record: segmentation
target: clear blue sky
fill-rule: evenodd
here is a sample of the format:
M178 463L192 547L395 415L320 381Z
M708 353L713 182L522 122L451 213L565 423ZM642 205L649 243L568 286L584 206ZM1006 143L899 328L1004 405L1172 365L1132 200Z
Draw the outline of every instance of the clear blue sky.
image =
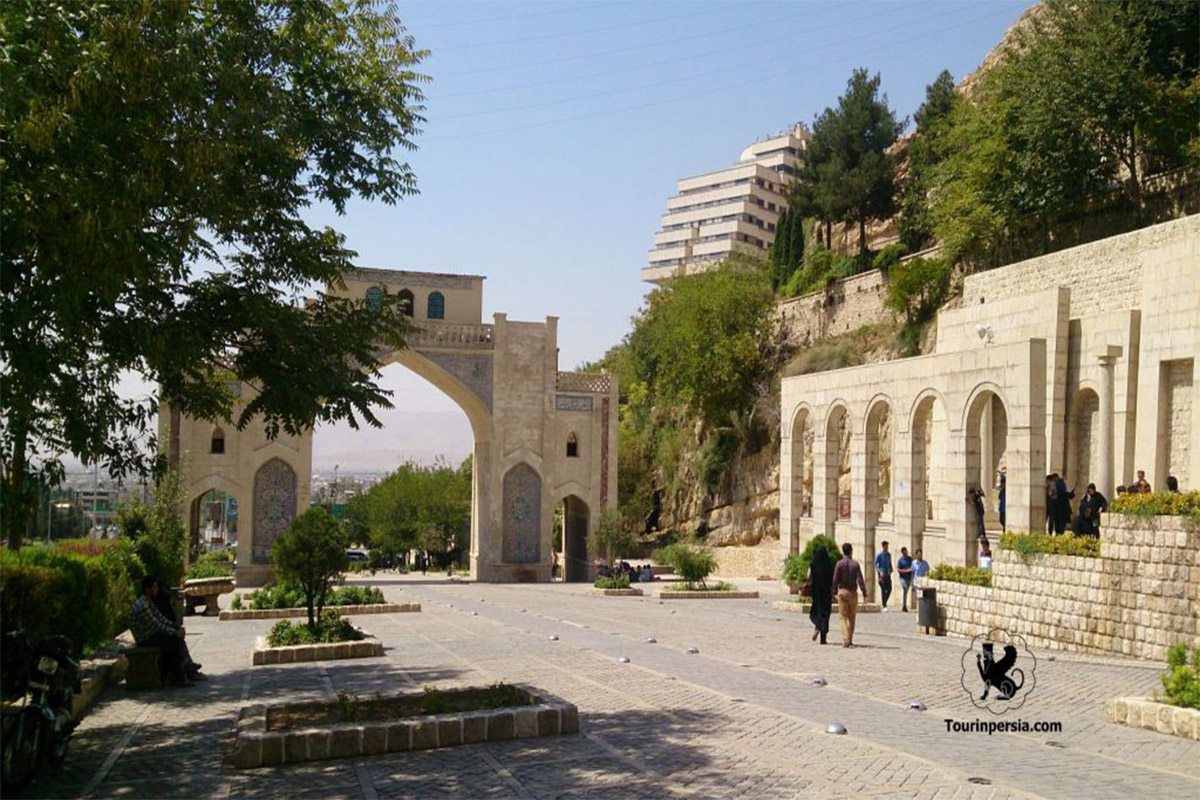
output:
M807 123L840 95L852 70L861 66L882 74L882 86L898 116L911 116L923 98L924 87L946 68L958 79L977 66L1029 2L414 2L398 4L401 16L420 48L429 49L426 124L411 159L421 193L396 205L353 203L343 218L319 209L311 218L342 231L364 266L484 274L484 320L497 310L524 321L559 316L560 365L565 370L598 357L620 340L648 288L638 277L658 222L678 179L733 163L746 144L800 121ZM386 414L387 431L352 434L344 426L319 430L314 455L316 465L369 466L442 452L456 461L470 451L470 432L465 417L440 393L398 366L385 372L385 385L396 390L396 412Z

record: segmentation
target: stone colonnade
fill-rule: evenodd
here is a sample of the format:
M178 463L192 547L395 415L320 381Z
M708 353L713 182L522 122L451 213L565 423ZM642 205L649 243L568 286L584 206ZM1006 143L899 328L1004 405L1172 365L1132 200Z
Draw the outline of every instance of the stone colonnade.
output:
M889 540L895 554L901 546L922 550L930 563L974 564L977 557L976 515L966 502L967 487L982 487L995 510L994 476L1000 465L1007 469L1006 512L1010 530L1038 530L1044 523L1044 465L1046 461L1046 342L1040 338L1004 345L981 344L972 351L939 354L787 379L783 384L781 465L781 545L784 555L798 551L810 537L821 533L852 544L873 591L874 573L869 566L881 540ZM890 480L881 486L879 465L888 459L878 422L887 415L892 421ZM940 425L941 446L927 453L927 426ZM937 514L931 519L930 494L940 495ZM847 440L842 426L849 427L847 460L841 451Z

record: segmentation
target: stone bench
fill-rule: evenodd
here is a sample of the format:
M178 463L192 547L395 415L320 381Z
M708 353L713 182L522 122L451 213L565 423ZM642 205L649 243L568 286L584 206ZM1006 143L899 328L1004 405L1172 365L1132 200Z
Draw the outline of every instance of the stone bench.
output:
M156 647L141 646L134 644L122 647L119 651L120 655L126 659L127 664L125 676L125 684L127 689L155 689L163 687L159 663L161 650Z
M194 613L195 606L204 605L205 609L204 616L219 616L220 612L218 601L219 595L232 592L234 588L234 581L232 577L216 577L214 578L188 579L185 583L184 593L186 596L188 613Z

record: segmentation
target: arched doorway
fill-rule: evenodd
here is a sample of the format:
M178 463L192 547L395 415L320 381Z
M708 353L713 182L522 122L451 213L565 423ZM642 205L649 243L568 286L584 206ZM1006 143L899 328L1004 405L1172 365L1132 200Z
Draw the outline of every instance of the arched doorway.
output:
M219 489L213 488L196 497L191 503L189 513L191 540L194 551L202 551L220 549L236 545L238 540L238 500L232 495Z
M970 402L965 422L966 490L981 489L984 494L984 525L988 531L1000 533L998 493L995 487L1000 468L1007 465L1008 417L1006 408L998 393L990 389L981 389ZM977 512L973 507L967 506L965 531L964 558L966 565L977 564L979 531Z
M1071 404L1067 428L1068 439L1066 473L1071 477L1067 478L1068 485L1076 485L1081 489L1098 478L1100 431L1099 398L1096 392L1090 388L1084 388L1077 392Z
M799 552L801 540L805 538L803 529L807 523L809 537L811 534L811 521L813 510L813 457L815 433L810 410L803 406L796 411L791 427L791 449L792 469L791 476L792 528L790 532L789 552L794 553Z
M914 408L910 427L911 435L911 505L913 549L926 548L926 559L940 557L940 546L935 552L925 544L926 533L944 538L948 508L946 504L948 478L945 470L948 463L949 430L945 405L937 394L930 392L920 397Z
M866 418L865 432L866 460L866 496L864 500L865 517L864 522L866 540L869 545L874 541L873 534L880 525L890 530L893 522L892 481L894 429L894 416L887 400L879 400L871 406Z
M829 521L850 520L852 502L850 448L852 435L849 415L845 406L838 404L830 411L825 430L825 445L826 505Z
M593 579L588 539L590 518L590 508L583 500L574 495L568 495L562 502L564 577L566 582L586 582Z

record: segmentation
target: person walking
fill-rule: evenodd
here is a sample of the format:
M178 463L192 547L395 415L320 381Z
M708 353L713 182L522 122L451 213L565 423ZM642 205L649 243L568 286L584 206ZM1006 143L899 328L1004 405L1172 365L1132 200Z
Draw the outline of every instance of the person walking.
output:
M842 545L843 558L838 561L834 568L831 593L836 592L844 647L852 647L858 603L857 591L861 591L864 603L868 595L860 566L852 557L853 548L849 542Z
M975 514L975 524L978 538L986 536L985 527L984 492L980 489L972 487L967 488L967 504L972 507Z
M893 571L891 554L888 549L888 541L883 541L881 545L881 552L877 554L874 564L878 579L881 595L882 612L888 612L887 604L892 590L891 575Z
M913 578L914 596L916 591L919 587L922 579L929 574L931 568L929 563L923 559L922 549L917 549L914 554L913 571Z
M902 612L908 612L908 603L909 593L912 586L913 570L913 560L909 555L906 547L902 547L900 556L897 560L897 571L902 591ZM914 608L915 606L915 594L914 596Z
M992 553L990 549L990 542L986 536L982 536L979 540L979 546L978 565L980 569L987 570L991 570L992 560Z
M1047 474L1045 484L1045 505L1047 534L1052 536L1055 532L1055 524L1057 509L1057 492L1054 474Z
M815 549L809 568L808 578L811 590L811 606L809 615L814 627L813 640L820 639L820 644L826 644L832 606L833 588L833 565L826 548L822 546Z

